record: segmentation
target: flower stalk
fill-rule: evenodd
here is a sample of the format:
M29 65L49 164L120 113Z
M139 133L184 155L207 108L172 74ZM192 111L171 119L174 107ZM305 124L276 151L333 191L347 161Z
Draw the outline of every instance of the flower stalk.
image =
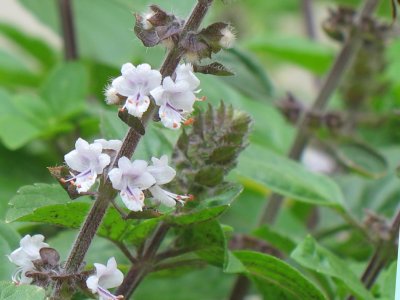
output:
M96 199L80 230L71 250L65 265L65 273L69 274L77 272L82 265L85 256L112 200L116 197L117 191L113 189L112 184L108 177L108 173L106 170L102 175ZM182 30L181 37L185 37L188 32L198 29L213 1L214 0L198 0L198 1ZM130 158L136 150L142 136L134 128L130 128L123 141L121 148L118 152L111 165L110 169L117 166L119 159L124 156ZM172 75L179 63L183 54L179 47L174 47L168 53L160 69L160 72L163 78ZM169 229L161 224L157 229L151 243L144 253L144 259L147 261L155 255L162 240ZM149 108L143 115L141 120L144 126L153 118L158 108L151 102ZM146 273L146 268L140 267L144 264L140 264L134 266L128 274L133 273L138 273L142 276L137 276L137 283L131 282L131 286L137 285ZM61 286L59 283L54 290L52 299L60 299ZM141 270L134 271L137 267Z

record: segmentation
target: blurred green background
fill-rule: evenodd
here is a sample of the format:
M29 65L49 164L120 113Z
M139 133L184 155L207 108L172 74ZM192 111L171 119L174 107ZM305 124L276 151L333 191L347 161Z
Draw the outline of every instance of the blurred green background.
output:
M194 1L188 0L153 1L141 0L73 0L75 18L79 61L64 63L57 4L55 0L1 0L0 5L0 219L4 221L9 201L21 186L41 182L53 182L45 167L62 164L64 154L71 150L78 136L91 140L95 138L123 138L127 128L116 116L116 108L105 107L103 91L110 79L119 75L121 65L129 61L135 64L146 62L156 68L161 65L165 50L161 47L145 49L133 33L134 20L133 13L145 11L148 5L154 3L183 17L190 12ZM328 9L339 3L356 6L361 1L353 0L331 1L313 0L317 31L317 41L310 41L306 33L300 0L229 0L216 2L204 23L220 20L228 21L234 26L238 37L237 45L233 50L218 54L216 58L236 72L236 77L225 78L200 75L202 93L213 105L222 100L252 114L254 124L250 148L259 150L258 160L268 160L268 150L282 156L289 150L295 130L282 116L276 106L277 100L289 91L305 102L311 102L316 94L315 77L324 77L340 47L322 32L320 24L328 15ZM356 132L388 162L389 170L377 180L346 171L336 180L343 188L347 204L356 218L362 218L365 207L390 218L399 201L400 190L395 174L395 169L400 161L398 120L394 120L379 127L379 132L368 126ZM221 275L221 271L210 266L202 270L176 277L154 276L146 279L138 291L136 299L175 299L224 299L234 276ZM5 267L0 270L0 280L8 280L13 269L4 256L18 246L19 234L42 232L65 259L75 235L72 231L25 223L10 225L0 221L0 264ZM400 40L395 38L387 45L384 55L386 62L384 71L376 76L376 80L385 79L385 89L366 111L376 115L386 115L397 109L400 103L400 63L399 58ZM251 232L256 225L259 212L269 191L248 183L243 193L221 220L239 232ZM171 152L178 133L161 128L158 124L152 124L134 157L144 159ZM290 202L274 227L295 241L301 241L307 233L306 225L301 221L311 206ZM368 246L353 249L348 245L361 238L352 236L338 241L334 238L324 240L325 245L349 258L357 271L358 262L367 258L371 250ZM105 262L109 256L116 256L119 262L125 262L122 255L116 254L113 245L99 237L90 250L88 261ZM319 230L343 225L343 219L327 210L323 210ZM390 1L383 1L379 13L381 19L391 22ZM331 106L338 110L345 108L342 94L336 92ZM200 103L199 109L206 108L207 103Z

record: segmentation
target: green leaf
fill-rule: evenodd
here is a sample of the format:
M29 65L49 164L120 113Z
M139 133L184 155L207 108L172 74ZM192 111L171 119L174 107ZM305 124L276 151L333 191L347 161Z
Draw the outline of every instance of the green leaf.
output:
M344 142L337 145L333 146L333 150L338 159L347 167L356 172L362 175L377 179L387 174L388 168L388 164L385 158L376 150L368 145L363 143L348 141L350 142Z
M161 219L162 218L153 218L155 219L151 219L145 220L138 224L131 230L127 232L126 233L122 238L126 243L128 243L132 244L136 246L140 246L150 234L154 231Z
M18 45L24 50L26 51L41 63L45 67L47 68L55 64L58 58L57 53L46 43L42 40L38 38L28 35L19 29L9 24L4 23L0 23L0 33Z
M10 262L6 255L9 255L13 251L19 247L20 235L10 226L1 221L0 222L0 263L2 267L0 269L0 280L9 280L17 267Z
M2 86L8 86L12 87L19 86L32 86L34 87L38 85L41 79L41 75L37 74L30 68L27 67L28 63L13 53L6 52L0 49L0 82Z
M68 62L55 67L41 88L41 96L47 100L47 105L49 105L51 110L57 115L66 118L71 116L84 110L85 106L85 97L88 92L88 74L83 64L76 62Z
M224 233L219 223L215 220L211 220L205 222L192 224L184 227L179 230L177 245L185 249L190 249L196 253L200 258L211 264L222 267L226 265L227 256L226 251L226 242Z
M321 300L326 299L325 297L319 289L298 271L286 263L274 257L256 252L248 251L235 251L234 255L239 259L246 269L245 274L254 280L266 299L288 299L292 300L296 299L301 300L307 299L308 300L317 299Z
M270 35L261 39L248 43L246 47L261 54L269 54L277 58L294 63L307 69L317 74L322 74L327 71L331 64L334 56L334 51L330 48L318 43L302 38L291 37L273 36Z
M302 243L298 245L296 249L292 252L291 257L301 265L317 272L339 279L353 293L363 299L368 300L372 300L373 298L369 291L365 288L357 277L349 267L346 262L318 244L311 236L308 236Z
M24 216L28 215L32 213L37 209L46 206L57 204L65 204L70 201L70 199L61 186L57 184L51 184L37 183L37 184L25 186L22 187L18 190L17 195L12 198L9 203L11 207L9 209L6 216L6 222L12 222Z
M234 76L221 78L219 79L245 95L251 97L256 100L264 100L267 96L272 96L273 90L272 84L266 72L262 67L262 63L254 56L249 52L235 48L220 52L215 58L215 59L234 72Z
M38 208L31 213L25 215L18 218L16 221L25 222L35 222L71 228L79 228L87 215L92 203L80 202L70 202L66 204L51 205ZM126 234L134 229L132 225L132 220L124 221L118 212L113 208L109 208L104 218L98 231L98 235L114 241L121 241Z
M236 175L243 184L247 187L251 187L260 190L264 190L266 194L269 189L292 199L312 204L341 208L344 202L342 193L336 183L329 178L325 176L313 173L305 169L302 165L287 158L276 154L267 149L252 145L243 155L240 160L238 169L236 171Z
M45 300L45 292L42 288L32 285L20 285L18 286L11 282L7 282L1 281L0 284L0 300L20 300L24 299L35 300Z
M253 235L259 238L264 240L273 246L282 251L286 254L289 254L295 249L296 245L295 241L294 241L290 238L278 232L272 228L268 226L263 226L253 231Z
M189 224L207 221L211 219L214 219L221 215L240 194L243 190L242 185L230 185L224 188L221 193L214 196L201 201L199 205L194 208L194 209L187 212L184 211L181 213L169 215L165 217L165 221L171 224L178 225L187 225Z
M396 282L397 268L397 261L395 261L388 267L380 277L381 281L381 285L380 287L381 293L384 299L388 300L395 299Z

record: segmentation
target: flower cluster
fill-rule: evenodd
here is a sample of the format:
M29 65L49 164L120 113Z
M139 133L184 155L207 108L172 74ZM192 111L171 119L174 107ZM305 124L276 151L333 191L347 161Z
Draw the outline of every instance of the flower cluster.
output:
M16 271L12 277L13 281L18 284L28 284L32 282L32 278L26 277L26 272L35 270L35 267L33 261L37 260L41 258L40 253L40 249L50 246L42 241L44 241L44 236L39 234L33 236L27 235L23 237L20 241L20 247L11 253L8 258L11 262L18 266Z
M175 206L177 201L182 203L183 200L189 198L188 196L177 195L163 189L160 186L172 181L176 174L175 170L168 165L168 159L166 154L159 159L153 157L152 160L153 164L149 166L147 162L142 160L136 160L132 162L126 157L121 157L118 162L118 168L112 169L108 174L114 188L120 191L120 195L125 205L129 210L136 211L142 211L145 197L143 191L148 190L153 196L152 200L156 203L161 203L169 207Z
M168 165L168 159L166 154L159 159L152 157L152 165L149 166L147 162L142 160L136 160L132 162L126 157L121 157L118 161L118 167L111 170L108 175L114 188L120 191L120 195L124 203L129 210L136 211L140 211L143 209L145 196L143 191L148 190L152 195L153 202L157 203L161 203L169 207L175 206L177 201L180 202L190 197L174 194L159 187L172 181L176 175L176 171ZM66 182L70 182L75 185L79 193L87 192L94 184L98 175L102 173L106 167L110 164L111 158L121 147L122 142L118 140L113 140L107 141L102 139L96 140L91 144L79 137L75 145L75 149L65 155L65 161L69 168L72 169L71 176Z
M105 90L107 104L121 104L121 98L124 102L122 108L127 110L129 114L140 118L147 110L150 104L150 100L149 96L152 96L155 102L159 107L159 116L164 126L173 129L179 129L182 123L186 120L186 116L193 111L193 106L196 100L195 94L200 84L199 79L194 75L192 65L188 64L182 64L178 66L173 76L169 76L163 79L159 71L151 69L150 65L146 64L141 64L136 67L129 63L122 65L121 76L113 80L110 86Z
M40 271L42 279L45 275L41 269L40 266L46 263L56 270L57 275L60 270L58 269L59 261L59 256L56 250L49 248L48 244L43 242L44 240L44 236L39 234L34 236L26 235L20 241L20 247L12 252L8 257L10 261L18 266L17 270L13 273L12 280L17 284L32 284L33 278L27 276L27 272ZM121 271L117 269L117 264L115 258L113 257L107 261L107 266L95 263L95 273L87 278L86 285L94 294L98 294L101 300L117 300L122 298L111 294L107 289L119 286L123 280L123 275ZM53 271L44 269L50 274Z

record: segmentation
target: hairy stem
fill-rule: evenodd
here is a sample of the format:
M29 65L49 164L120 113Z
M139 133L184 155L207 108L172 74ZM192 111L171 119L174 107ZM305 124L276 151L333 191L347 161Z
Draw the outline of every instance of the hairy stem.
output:
M364 18L371 15L378 4L379 0L367 0L364 5L357 19L352 33L349 37L335 61L322 86L320 91L311 108L311 111L320 112L325 109L331 96L338 86L344 74L351 64L352 60L361 46L362 38L359 33L361 22ZM306 118L303 115L300 119L298 127L299 129L288 155L290 159L299 160L309 140L309 137L307 128L308 126ZM270 224L274 223L283 201L283 197L274 193L270 199L264 212L260 219L260 224L268 223Z
M106 171L102 177L99 188L98 195L95 202L85 220L75 241L65 265L65 272L69 274L77 272L82 265L85 256L98 229L108 208L109 204L116 196L117 192L113 188ZM182 36L188 32L193 30L197 30L206 14L213 0L199 0L183 29ZM117 164L119 158L124 156L128 157L132 156L142 136L134 129L130 128L123 141L122 147L115 158L110 169ZM173 48L167 55L160 69L163 78L172 74L175 70L181 58L182 54L178 48ZM145 276L147 268L138 268L136 265L129 271L128 276L132 273L140 275L135 282L130 284L131 286L136 285L141 281L141 277ZM144 127L153 116L157 107L153 104L143 116L142 120ZM157 245L152 246L145 252L144 256L154 256L161 242ZM53 299L59 299L61 288L59 284L55 289L53 295ZM130 288L126 290L129 293ZM158 236L156 231L155 236Z
M156 254L163 240L169 229L168 225L162 222L155 231L155 232L152 238L141 252L141 262L137 265L133 265L126 276L123 282L117 291L117 294L122 294L124 297L129 298L137 288L139 284L153 267ZM198 29L202 21L206 15L213 1L214 0L198 0L198 1L191 14L187 20L182 31L180 38L184 38L187 33ZM178 47L171 50L165 60L163 65L160 70L162 75L168 74L172 74L180 60L182 55L181 51Z
M60 14L62 31L63 32L64 52L65 59L68 61L76 60L78 57L77 45L75 31L74 20L71 1L69 0L58 0L59 14Z
M365 270L362 275L361 280L367 289L371 288L375 282L379 274L392 259L396 255L395 251L396 245L396 240L398 243L398 233L400 229L400 209L396 215L389 230L390 236L388 240L382 239L378 244ZM354 296L350 296L347 300L355 300Z
M325 109L332 95L338 86L346 71L351 65L352 60L355 56L360 48L362 43L362 37L360 33L363 18L372 15L380 0L365 0L364 4L356 18L353 30L336 59L331 69L322 85L320 90L311 108L311 111L320 112ZM308 127L307 120L304 114L300 119L298 125L298 130L296 136L288 154L288 157L294 160L299 160L309 140ZM273 192L263 211L258 223L260 226L266 223L273 224L277 218L285 196ZM231 294L230 300L239 300L243 299L250 286L250 281L244 277L239 277L234 286L233 291L240 291L242 296Z

